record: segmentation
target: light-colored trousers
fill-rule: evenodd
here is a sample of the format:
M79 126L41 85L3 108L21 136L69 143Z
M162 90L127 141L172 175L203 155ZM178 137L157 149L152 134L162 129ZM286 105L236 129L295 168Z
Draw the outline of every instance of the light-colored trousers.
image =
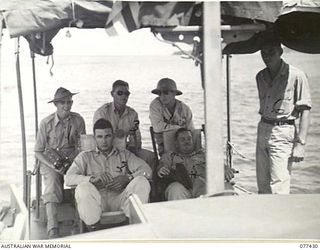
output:
M193 186L192 190L185 188L182 184L178 182L174 182L170 184L169 185L166 189L165 192L165 199L169 201L172 200L180 200L185 199L196 198L206 193L206 183L201 180L197 178L193 183Z
M286 125L276 126L269 124L260 121L258 126L256 152L256 172L257 176L258 192L262 194L290 194L290 178L292 163L289 159L292 154L294 135L295 137L295 126L291 125Z
M52 169L40 163L41 164L40 171L41 174L43 178L45 189L43 194L42 197L44 204L47 204L49 202L53 202L58 203L62 202L63 198L63 186L64 180L63 176Z
M47 229L48 233L52 228L58 228L58 216L57 203L58 203L62 202L63 198L63 185L64 181L63 176L52 169L40 163L41 164L40 168L40 172L43 178L45 188L42 196L43 202L46 206L47 220Z
M100 219L102 212L109 212L123 210L127 217L129 217L129 196L133 193L137 195L142 203L147 203L149 200L150 186L149 182L145 177L141 176L136 176L127 186L121 193L113 191L107 191L106 189L99 191L97 189L92 183L87 182L83 182L78 185L75 190L75 199L76 199L79 216L84 223L88 225L92 225L98 222Z

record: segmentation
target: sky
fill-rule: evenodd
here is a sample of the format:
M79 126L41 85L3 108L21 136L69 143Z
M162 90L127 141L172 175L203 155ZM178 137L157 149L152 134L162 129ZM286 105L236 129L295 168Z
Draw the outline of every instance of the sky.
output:
M57 55L169 55L178 50L171 45L161 42L155 38L148 28L138 30L131 33L123 34L119 36L113 37L108 36L104 29L78 29L74 28L68 29L66 28L59 31L59 33L53 38L52 42L54 49L54 54ZM14 39L10 39L7 30L4 30L4 34L2 44L8 49L4 49L2 53L11 52L14 50L15 44ZM23 49L28 46L26 40L21 38L21 48ZM190 50L189 46L182 43L178 43L185 49ZM71 34L71 38L66 36L67 30Z

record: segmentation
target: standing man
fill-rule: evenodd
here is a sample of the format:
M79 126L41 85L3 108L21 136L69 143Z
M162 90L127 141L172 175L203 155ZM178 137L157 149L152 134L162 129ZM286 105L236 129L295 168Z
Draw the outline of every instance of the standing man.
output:
M77 185L75 192L75 197L80 218L89 226L98 227L102 212L107 211L116 211L123 210L127 217L129 217L129 196L134 193L139 197L142 203L147 203L149 199L150 187L148 180L152 174L150 167L141 159L137 157L128 150L120 150L113 146L114 135L112 126L110 122L103 119L99 119L94 123L93 131L97 146L96 150L90 151L83 151L76 157L72 165L66 175L66 184L70 186Z
M290 178L292 163L303 161L308 129L310 118L311 100L309 87L307 77L302 71L288 64L281 59L283 51L280 42L272 40L262 44L261 49L261 57L267 67L259 72L256 77L260 103L260 110L261 120L258 125L256 156L256 168L257 174L258 192L264 194L272 193L275 194L290 194Z
M53 99L47 103L54 103L57 109L56 112L45 118L41 121L34 150L36 157L40 163L40 172L43 177L45 188L43 196L43 201L46 207L47 219L47 230L49 239L58 237L57 204L63 201L63 179L64 169L57 168L54 162L59 158L61 160L72 161L78 153L78 147L81 134L85 134L85 123L83 118L77 113L70 111L73 103L72 96L78 93L72 93L67 89L59 87L56 92ZM66 162L62 162L63 166Z
M164 153L163 142L163 137L162 133L166 131L170 131L180 129L178 128L184 127L191 130L194 129L192 118L192 113L190 108L186 104L181 101L176 99L176 96L183 94L177 87L175 81L169 78L163 78L158 81L157 88L151 91L154 95L155 94L159 96L153 100L150 105L150 115L149 115L153 129L154 129L156 142L157 142L160 154Z
M129 85L126 81L118 80L113 83L111 94L114 102L107 103L103 105L95 111L93 119L93 124L98 120L102 118L111 122L114 132L115 139L114 142L117 146L124 144L126 144L121 147L126 148L136 155L142 159L153 169L155 168L155 163L156 161L153 152L142 148L141 133L140 134L138 113L132 108L126 105L130 94L129 89Z

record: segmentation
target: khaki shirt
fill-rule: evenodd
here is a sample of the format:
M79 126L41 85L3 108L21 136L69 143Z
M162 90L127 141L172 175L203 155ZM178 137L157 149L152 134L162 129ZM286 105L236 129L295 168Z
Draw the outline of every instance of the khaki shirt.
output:
M256 79L259 94L260 106L259 114L261 114L263 118L274 120L293 120L299 117L299 113L304 109L311 109L311 99L308 81L306 75L300 70L282 61L281 67L275 78L271 82L271 77L268 69L266 68L261 71L257 74Z
M57 149L58 148L68 156L73 159L80 143L80 135L86 133L84 119L78 113L72 112L70 114L67 118L62 121L58 119L57 113L55 112L42 120L39 129L34 149L35 152L42 152L49 148Z
M205 152L201 149L199 150L194 152L189 155L184 155L174 152L168 152L162 155L162 156L159 163L158 170L163 167L167 167L169 169L175 169L177 163L182 163L185 167L187 170L192 181L194 182L194 180L200 177L204 179L206 178L205 161Z
M128 106L126 106L124 113L120 116L116 109L115 108L113 102L111 102L103 105L95 111L93 119L93 124L98 120L102 118L107 120L110 121L113 127L113 131L120 129L124 131L126 135L125 136L129 135L131 129L132 131L135 127L135 121L139 121L138 114L134 109ZM135 145L139 148L141 148L141 135L139 127L136 131L131 133L135 133L136 141L136 145L135 143L135 139L133 135L129 136L129 143L127 146L132 147L130 146L134 147ZM117 138L114 139L117 140Z
M110 173L112 177L129 174L128 173L122 162L126 160L129 169L134 177L139 176L144 176L149 179L151 178L152 174L152 170L144 161L137 157L132 153L127 150L120 150L114 147L107 157L98 150L90 151L83 151L75 158L73 163L67 173L65 179L66 185L70 186L77 185L82 182L88 182L91 176L101 174L105 172Z
M180 100L176 100L176 108L172 116L169 111L161 102L159 96L151 102L150 107L150 115L149 115L153 128L156 133L160 133L166 131L175 130L181 127L185 127L189 129L194 129L192 118L192 113L189 107Z

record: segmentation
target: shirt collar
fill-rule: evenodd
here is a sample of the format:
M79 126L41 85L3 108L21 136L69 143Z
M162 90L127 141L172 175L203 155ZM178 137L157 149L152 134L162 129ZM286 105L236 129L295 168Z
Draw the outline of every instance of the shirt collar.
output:
M177 152L175 152L175 154L181 157L191 157L199 153L199 150L195 150L193 151L189 154L184 154Z
M282 58L281 60L281 65L279 71L275 77L274 79L278 77L279 76L286 76L287 72L288 72L289 66L287 63L286 64ZM267 67L266 69L266 74L268 74L270 78L270 74L270 73Z
M54 125L57 126L60 121L59 117L58 116L57 112L55 112L54 119ZM62 121L69 121L71 119L71 115L69 113L68 117L67 117Z
M179 106L181 105L181 101L180 101L177 99L175 99L175 103L174 112L175 113L177 109L178 111ZM162 102L161 103L160 97L157 97L159 102L163 109L170 111L169 110Z
M289 65L282 60L282 62L280 70L280 75L284 76L285 75L286 75L289 68Z
M113 146L112 150L111 151L107 156L107 158L112 155L114 154L118 154L119 150L115 147ZM95 152L97 154L102 154L102 152L97 148L99 147L96 147Z
M114 105L114 102L112 102L112 110L115 114L119 114ZM127 105L126 107L125 105L125 109L122 115L124 115L128 113Z
M283 79L283 78L287 77L289 70L289 65L282 60L281 59L281 64L279 72L277 74L274 79L279 78L279 79ZM287 83L287 81L280 81L280 84L282 84L286 85Z

